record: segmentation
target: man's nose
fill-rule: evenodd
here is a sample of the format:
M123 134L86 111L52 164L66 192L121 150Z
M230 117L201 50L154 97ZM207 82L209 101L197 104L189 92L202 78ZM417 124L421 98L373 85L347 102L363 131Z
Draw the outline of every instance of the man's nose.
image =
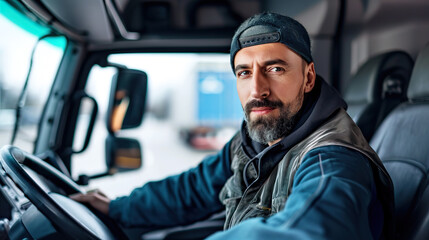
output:
M262 99L267 98L270 94L270 88L268 80L261 71L254 71L254 73L252 77L251 90L251 97L257 99Z

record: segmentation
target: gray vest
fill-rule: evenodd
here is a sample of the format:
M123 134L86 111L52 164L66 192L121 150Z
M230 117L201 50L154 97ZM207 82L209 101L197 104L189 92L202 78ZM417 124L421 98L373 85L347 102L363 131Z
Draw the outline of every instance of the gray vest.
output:
M257 217L268 217L282 210L291 192L295 174L302 162L305 155L311 150L321 146L334 145L343 146L358 151L363 154L377 166L382 165L377 155L369 145L354 122L343 109L336 113L325 123L318 128L310 135L290 149L272 171L262 184L251 184L248 188L244 182L243 175L244 167L251 159L245 154L241 145L242 142L240 134L237 134L232 141L231 149L232 157L231 168L233 172L233 176L228 179L219 196L226 208L226 219L224 228L228 229L246 219ZM254 179L258 178L256 169L251 163L246 169L246 175ZM384 168L378 169L386 174Z

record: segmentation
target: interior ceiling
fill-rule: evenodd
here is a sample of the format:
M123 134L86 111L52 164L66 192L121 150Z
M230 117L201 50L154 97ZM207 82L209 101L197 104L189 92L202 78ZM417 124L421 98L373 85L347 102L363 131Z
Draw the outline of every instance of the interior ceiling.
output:
M147 47L151 48L176 47L212 47L228 51L231 38L235 30L241 22L258 12L269 11L296 17L308 30L311 36L321 35L326 36L332 35L336 27L339 0L309 0L298 2L289 0L154 0L26 0L19 0L37 15L54 26L61 25L57 30L75 40L88 42L91 49L100 50L107 48L112 49L136 48Z
M62 1L54 0L41 0L42 2L55 18L67 27L78 33L83 35L91 41L103 42L111 42L114 38L114 32L109 21L107 13L104 6L103 0L60 0Z
M117 40L133 40L149 38L158 35L168 36L178 38L193 38L206 36L211 33L211 38L230 36L238 25L245 19L256 13L261 11L260 0L161 0L157 1L149 0L63 0L40 0L44 7L60 22L67 28L83 36L90 42L108 43ZM36 0L22 0L24 1L37 2ZM222 29L222 31L212 31L217 29Z
M309 0L302 2L278 0L131 0L21 0L28 3L38 4L42 7L65 28L80 36L80 40L89 41L90 47L101 48L123 48L129 46L139 47L144 45L151 46L189 46L183 41L174 41L170 39L199 39L190 44L215 45L228 48L232 35L240 23L256 13L267 10L295 17L306 27L311 35L315 36L319 34L326 36L332 35L336 27L338 7L337 1L327 0Z
M305 1L279 0L59 0L20 0L28 8L40 15L50 15L44 21L53 23L51 19L55 19L62 28L56 28L71 38L78 36L79 40L87 41L93 46L100 48L113 46L105 44L116 44L115 47L121 48L130 45L137 47L144 45L157 45L161 46L187 44L183 41L175 41L170 39L203 39L198 44L217 45L228 46L232 35L237 26L245 19L258 12L266 10L280 13L295 17L306 26L311 36L331 36L336 29L340 0L309 0ZM429 18L429 0L346 0L347 13L345 26L358 25L385 26L410 21L414 22L424 18ZM43 14L43 10L48 13Z

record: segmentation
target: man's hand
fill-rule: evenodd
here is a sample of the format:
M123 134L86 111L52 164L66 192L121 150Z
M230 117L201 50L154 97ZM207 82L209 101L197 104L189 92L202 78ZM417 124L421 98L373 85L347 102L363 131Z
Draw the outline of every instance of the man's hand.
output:
M109 205L111 200L105 195L99 191L97 190L93 190L95 191L89 191L85 194L79 194L81 193L70 195L69 197L74 200L80 202L84 203L88 203L93 207L103 213L107 215L108 215L109 209Z

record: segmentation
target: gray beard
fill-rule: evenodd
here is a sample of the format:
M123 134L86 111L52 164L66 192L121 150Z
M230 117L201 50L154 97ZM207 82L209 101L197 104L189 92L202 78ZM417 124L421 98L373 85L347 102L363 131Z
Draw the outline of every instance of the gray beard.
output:
M289 135L292 131L298 120L296 116L302 106L304 98L304 92L300 93L295 100L287 104L286 105L279 101L270 101L266 99L259 101L254 101L250 102L245 106L244 110L247 130L250 138L255 141L263 144L267 144L274 141L285 137ZM279 117L262 116L257 118L253 120L250 120L250 114L252 107L263 107L261 106L275 107L279 109L280 113ZM297 112L292 112L295 107L299 106Z
M247 124L246 125L249 137L253 140L263 144L268 144L268 143L284 137L291 133L296 123L296 114L292 114L290 111L290 106L288 105L280 108L280 115L278 118L270 117L260 117L254 120L250 121L247 113L245 116Z

